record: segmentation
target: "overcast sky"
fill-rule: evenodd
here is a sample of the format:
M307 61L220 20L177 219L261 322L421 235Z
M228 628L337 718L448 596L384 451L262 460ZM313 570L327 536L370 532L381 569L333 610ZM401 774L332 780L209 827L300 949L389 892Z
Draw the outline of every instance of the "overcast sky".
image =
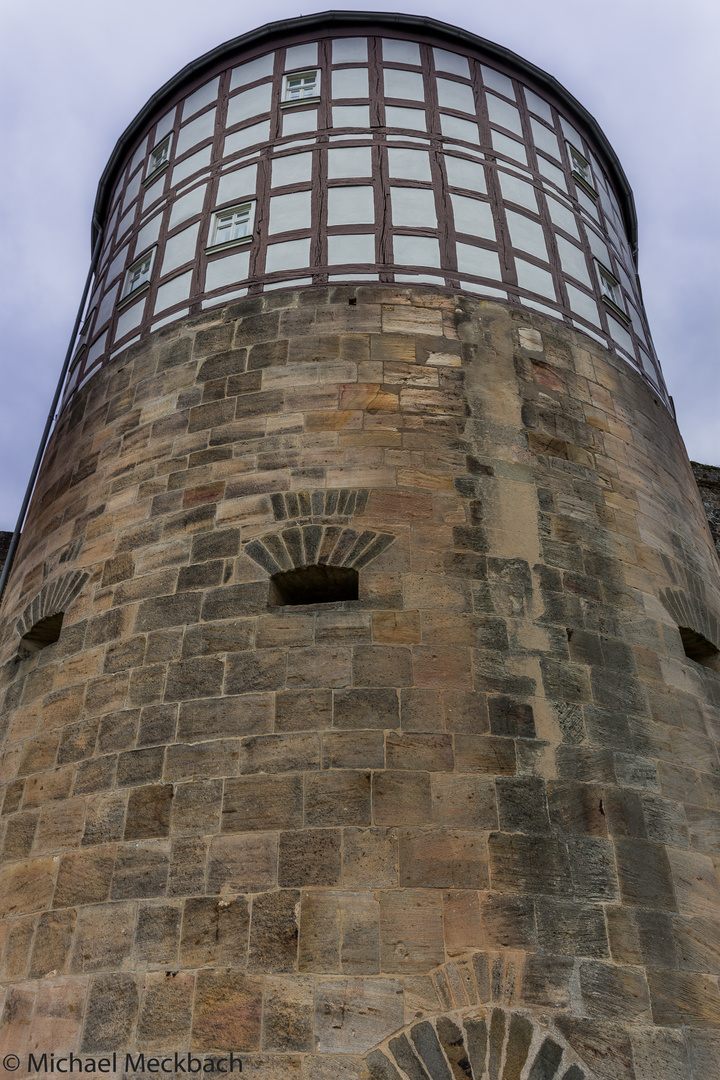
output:
M70 335L89 262L89 224L97 183L117 138L151 94L188 62L221 43L267 22L328 9L328 4L273 2L259 6L227 0L0 0L0 243L0 530L13 528ZM441 6L426 0L401 5L376 1L353 9L395 11L439 17L507 47L554 75L596 118L616 150L634 191L639 219L640 272L651 329L691 459L720 465L718 349L718 266L720 262L720 201L718 197L720 96L717 86L720 22L719 0L486 0Z

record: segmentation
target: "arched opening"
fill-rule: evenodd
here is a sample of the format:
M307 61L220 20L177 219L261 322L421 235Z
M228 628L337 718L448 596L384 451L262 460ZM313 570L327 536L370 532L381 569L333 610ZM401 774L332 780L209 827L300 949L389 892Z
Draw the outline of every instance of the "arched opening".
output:
M340 567L317 564L277 573L271 579L270 595L269 602L271 606L322 604L334 603L358 599L358 571L351 567Z
M720 672L720 654L717 647L703 635L691 628L681 626L678 628L686 656L697 663Z
M49 646L59 639L64 617L64 612L59 612L42 619L35 623L23 636L20 643L19 658L22 659Z

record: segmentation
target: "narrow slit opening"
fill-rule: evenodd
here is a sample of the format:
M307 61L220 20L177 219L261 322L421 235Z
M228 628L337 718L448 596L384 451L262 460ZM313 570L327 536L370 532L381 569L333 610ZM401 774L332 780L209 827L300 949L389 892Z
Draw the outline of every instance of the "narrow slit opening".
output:
M51 645L59 639L61 632L64 616L64 612L59 612L39 620L23 636L20 641L19 658L24 658Z
M317 564L277 573L271 579L270 595L269 602L271 606L328 604L354 600L358 600L358 571L350 567L340 567Z
M697 663L716 671L720 671L720 652L715 645L701 634L691 628L680 626L679 631L685 655Z

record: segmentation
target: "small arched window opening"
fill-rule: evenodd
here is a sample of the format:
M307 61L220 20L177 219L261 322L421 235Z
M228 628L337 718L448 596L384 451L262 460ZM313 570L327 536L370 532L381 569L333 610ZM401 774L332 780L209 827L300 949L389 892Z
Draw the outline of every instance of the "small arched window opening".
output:
M58 640L61 632L65 612L59 612L42 619L35 623L31 628L21 639L19 653L19 659L23 659L32 654L45 648Z
M716 671L720 671L720 653L717 647L703 635L691 628L681 626L678 628L686 656L697 663Z
M351 567L340 567L317 564L277 573L271 579L269 604L273 606L321 604L358 600L358 571Z

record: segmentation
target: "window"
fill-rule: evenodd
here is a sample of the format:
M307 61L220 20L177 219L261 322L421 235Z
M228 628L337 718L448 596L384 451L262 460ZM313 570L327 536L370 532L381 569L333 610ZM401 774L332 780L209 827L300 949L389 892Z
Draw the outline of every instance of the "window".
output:
M336 603L357 600L359 596L359 573L355 568L318 564L277 573L271 577L269 604L273 606L319 604Z
M208 250L214 250L231 246L244 242L248 242L251 238L254 214L254 202L247 202L216 212L213 216L211 227Z
M318 69L308 71L284 75L282 100L284 104L315 100L319 97L320 81L320 73Z
M612 308L613 312L619 315L623 322L628 323L629 319L623 307L622 293L619 283L609 270L605 266L596 260L596 265L600 284L602 297L606 304Z
M125 282L122 295L122 300L134 295L140 290L149 285L154 259L156 248L152 248L151 251L147 252L133 263L127 271Z
M168 164L169 159L170 139L170 135L168 135L151 151L150 156L146 181L153 177L163 168Z
M594 186L592 172L588 161L570 142L566 142L573 176L581 185L593 198L597 198L597 193Z
M60 636L65 612L59 612L46 617L35 623L32 627L21 639L17 660L22 660L56 642Z

